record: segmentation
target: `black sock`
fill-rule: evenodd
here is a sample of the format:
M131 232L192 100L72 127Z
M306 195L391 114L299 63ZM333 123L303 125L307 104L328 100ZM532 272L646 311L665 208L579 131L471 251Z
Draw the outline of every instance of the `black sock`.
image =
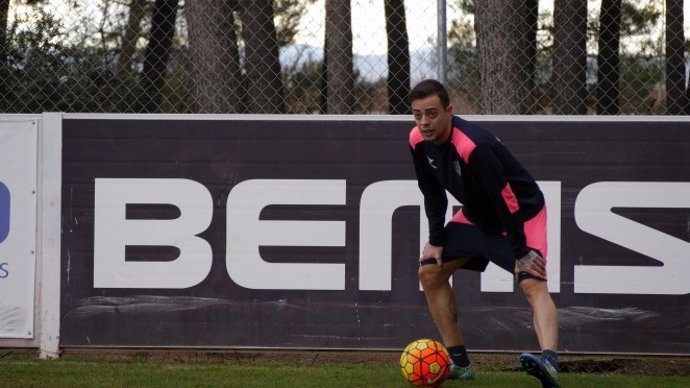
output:
M453 363L461 367L466 367L470 365L470 361L468 356L467 351L464 345L455 346L449 347L447 349Z
M558 370L559 370L558 363L558 356L556 352L551 350L546 349L542 351L542 359L546 360Z

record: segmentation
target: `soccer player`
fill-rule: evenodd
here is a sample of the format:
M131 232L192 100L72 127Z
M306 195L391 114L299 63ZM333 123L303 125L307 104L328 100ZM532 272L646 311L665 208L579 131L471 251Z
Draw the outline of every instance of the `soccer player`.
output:
M522 369L540 379L544 386L558 387L558 361L557 356L558 324L557 310L547 288L546 258L547 254L546 231L546 209L543 195L534 179L499 139L487 131L454 115L446 88L436 80L424 80L413 88L409 100L416 125L409 134L409 143L419 187L424 197L424 206L429 225L429 239L423 249L418 274L433 319L452 358L451 379L474 380L474 371L466 350L461 330L458 325L456 300L448 280L457 269L484 271L490 261L515 275L519 287L532 309L535 330L542 352L540 357L527 353L520 354ZM445 218L447 203L446 190L464 205L446 225Z

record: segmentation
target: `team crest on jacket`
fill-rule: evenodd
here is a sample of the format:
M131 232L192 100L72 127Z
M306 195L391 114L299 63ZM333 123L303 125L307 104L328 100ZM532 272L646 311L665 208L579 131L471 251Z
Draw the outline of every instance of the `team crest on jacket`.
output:
M434 159L428 156L427 155L427 159L429 164L433 169L437 169L437 166L434 165Z

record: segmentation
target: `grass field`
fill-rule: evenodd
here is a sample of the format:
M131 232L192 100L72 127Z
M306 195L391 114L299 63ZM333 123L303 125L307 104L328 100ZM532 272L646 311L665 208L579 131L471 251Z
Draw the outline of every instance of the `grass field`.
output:
M153 360L142 356L125 359L66 355L56 360L40 360L33 354L6 352L3 357L0 351L0 387L175 387L325 387L329 388L346 387L410 387L402 378L396 363L315 363L251 360L233 361L229 359L207 362L167 359ZM690 376L658 376L612 373L561 373L562 387L690 387ZM537 380L521 372L491 369L487 367L479 367L476 381L470 383L446 382L442 387L541 387Z

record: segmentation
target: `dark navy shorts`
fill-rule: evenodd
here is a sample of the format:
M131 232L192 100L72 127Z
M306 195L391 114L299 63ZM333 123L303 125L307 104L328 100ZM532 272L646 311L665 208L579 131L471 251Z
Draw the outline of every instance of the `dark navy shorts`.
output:
M469 262L464 265L462 269L484 272L490 261L512 274L514 271L516 258L514 257L512 247L506 235L502 234L490 234L483 231L466 218L460 209L444 229L445 240L442 261L447 262L461 258L470 258ZM546 235L546 208L544 207L536 216L524 223L524 229L527 245L541 256L546 263L547 248ZM420 264L435 264L435 259L425 259ZM522 280L522 273L518 280ZM527 278L533 276L525 274Z

